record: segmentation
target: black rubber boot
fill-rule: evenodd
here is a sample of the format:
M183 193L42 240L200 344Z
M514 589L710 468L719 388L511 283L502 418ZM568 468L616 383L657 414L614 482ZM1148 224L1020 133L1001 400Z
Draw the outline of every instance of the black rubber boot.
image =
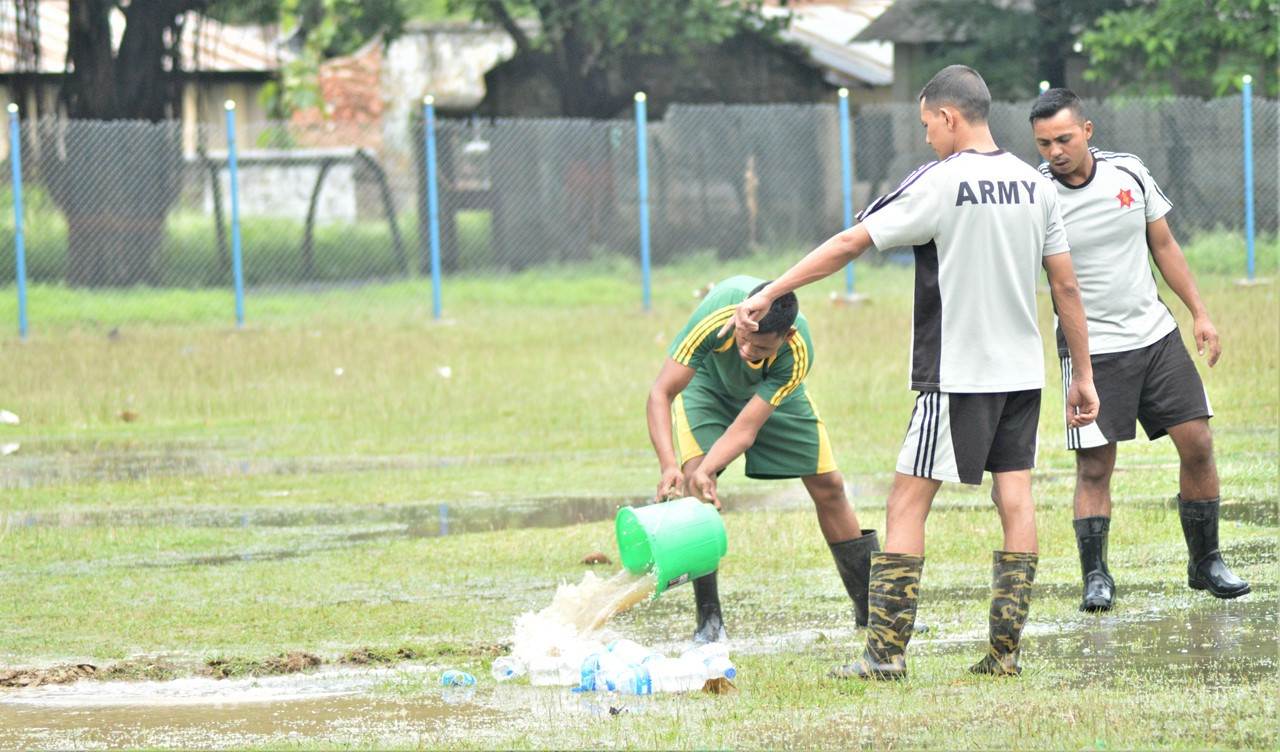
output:
M1112 608L1115 595L1115 584L1107 566L1108 537L1110 518L1105 516L1091 516L1073 520L1083 579L1083 599L1079 609L1086 612L1108 611Z
M836 678L859 678L869 680L900 680L906 678L905 649L912 636L918 601L919 586L924 557L897 553L875 553L871 559L869 594L869 618L866 647L861 657L852 663L832 669L829 674Z
M1039 557L1036 553L995 551L993 557L992 597L989 612L989 645L987 655L970 668L970 672L1000 676L1017 676L1022 670L1018 663L1020 651L1020 636L1027 619L1033 584Z
M1219 552L1218 527L1220 497L1201 501L1184 501L1179 494L1177 498L1181 523L1189 553L1188 576L1188 587L1197 590L1207 590L1216 597L1223 599L1232 599L1252 592L1249 583L1236 576L1223 561Z
M717 571L693 580L694 593L697 615L697 628L693 637L694 644L702 644L714 642L724 642L728 640L722 617L718 589Z
M841 542L828 544L842 582L853 603L856 625L862 627L867 625L868 617L868 590L871 555L880 550L878 538L875 530L861 530L861 537Z

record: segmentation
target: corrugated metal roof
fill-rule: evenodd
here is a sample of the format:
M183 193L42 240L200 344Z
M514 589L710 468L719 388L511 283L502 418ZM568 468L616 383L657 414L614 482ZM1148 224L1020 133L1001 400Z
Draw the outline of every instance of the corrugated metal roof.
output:
M764 7L764 14L771 16L794 14L789 29L782 33L782 37L805 48L814 64L826 71L828 80L839 85L887 86L892 83L893 61L893 48L891 44L874 41L852 41L893 4L893 0L847 0L843 2L796 2L785 8L770 6Z
M182 41L182 66L186 71L257 72L278 70L281 61L291 57L273 26L230 26L192 12L187 14ZM67 0L42 0L38 5L41 52L38 73L62 73L65 69L67 50L68 4ZM15 4L7 0L0 4L0 73L16 72L18 68ZM112 11L110 18L113 43L118 46L125 24L123 15L118 9Z

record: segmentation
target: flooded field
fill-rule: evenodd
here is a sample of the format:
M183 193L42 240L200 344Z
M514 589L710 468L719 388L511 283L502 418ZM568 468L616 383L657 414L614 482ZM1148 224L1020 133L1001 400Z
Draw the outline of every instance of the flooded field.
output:
M149 747L203 749L251 746L502 747L523 730L600 725L612 734L611 717L624 713L677 718L717 711L681 696L644 698L608 694L574 694L564 687L528 685L524 680L499 684L482 675L476 687L439 688L440 663L407 662L393 667L325 669L306 674L237 679L189 677L163 682L84 681L18 690L0 690L0 747L39 749L71 748L90 749ZM1278 625L1273 602L1233 604L1231 612L1193 617L1144 614L1107 615L1083 627L1033 621L1028 627L1027 661L1037 681L1102 688L1146 682L1162 686L1190 682L1207 692L1218 686L1267 685L1277 674ZM797 633L730 642L735 659L749 671L783 651L801 652L829 639L856 641L861 634L851 630L842 634ZM981 635L918 638L912 643L916 663L958 664L981 649ZM750 678L738 683L740 693L753 692Z
M973 680L966 668L985 648L986 553L966 538L991 538L999 524L982 489L962 489L940 502L931 519L945 543L926 569L921 606L922 631L911 642L912 677L902 686L848 684L826 678L826 670L858 653L866 633L855 628L802 486L733 493L724 518L731 539L722 586L738 678L727 696L692 693L638 698L614 693L574 693L565 685L534 686L527 676L499 684L488 672L495 656L569 653L563 639L628 637L673 655L685 648L694 623L688 585L651 601L652 584L621 576L610 524L621 506L647 503L640 496L478 496L447 503L319 504L287 498L288 491L255 491L249 504L231 507L149 503L0 512L0 540L23 554L0 561L10 612L27 617L5 633L41 652L34 662L9 651L8 680L0 660L0 748L50 749L286 747L461 748L931 746L929 708L953 703L968 721L956 721L955 747L1123 748L1135 738L1108 730L1137 722L1154 746L1176 746L1189 737L1212 747L1268 747L1267 710L1250 697L1280 690L1280 599L1274 575L1280 541L1275 500L1232 500L1222 505L1224 548L1233 565L1252 574L1253 594L1224 603L1185 589L1185 555L1168 495L1155 492L1126 499L1126 541L1112 552L1124 572L1117 609L1107 614L1080 614L1074 542L1053 527L1023 644L1026 673L1006 689ZM379 469L422 466L429 458L241 462L197 444L120 455L11 455L0 466L0 487L56 486L68 479L141 479L170 473L193 478L339 471L376 475ZM1054 714L1058 736L1037 737L1036 723L1012 727L990 745L978 718L1028 702ZM869 526L883 526L883 482L850 483L850 492ZM441 672L461 667L478 677L475 687L441 688ZM1234 715L1193 731L1189 723L1225 703ZM556 595L580 580L584 602L567 608ZM560 624L526 617L554 612L571 631L559 634ZM111 662L87 652L104 643L109 656L135 656ZM87 647L81 652L58 647L64 635ZM240 631L251 633L216 649L209 645Z

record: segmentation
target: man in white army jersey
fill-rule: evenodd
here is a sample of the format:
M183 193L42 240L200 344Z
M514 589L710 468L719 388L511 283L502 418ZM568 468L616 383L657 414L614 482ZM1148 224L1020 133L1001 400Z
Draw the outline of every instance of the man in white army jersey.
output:
M1110 479L1115 466L1117 442L1135 439L1135 422L1141 422L1150 440L1169 434L1180 456L1179 513L1189 555L1188 584L1220 598L1234 598L1250 592L1250 585L1229 570L1218 551L1219 484L1208 419L1213 415L1201 380L1168 308L1159 298L1149 259L1193 315L1193 335L1199 352L1212 368L1221 354L1219 336L1201 299L1193 276L1165 218L1172 206L1144 164L1134 155L1101 151L1088 146L1093 130L1078 97L1068 89L1047 90L1033 102L1030 119L1038 149L1046 161L1039 169L1054 180L1087 314L1092 364L1104 408L1094 425L1067 429L1067 446L1076 452L1077 482L1074 500L1074 523L1083 575L1083 611L1108 611L1113 605L1116 586L1105 562L1111 515ZM1059 339L1064 381L1069 384L1071 358Z
M925 520L942 481L980 484L985 470L993 475L993 494L1004 531L1003 550L994 552L988 654L970 669L976 673L1017 675L1020 635L1026 619L1038 550L1031 482L1044 367L1035 296L1039 270L1045 268L1075 368L1067 401L1068 423L1085 426L1097 415L1084 315L1053 185L1023 161L997 147L986 124L991 98L983 79L969 67L952 65L937 73L920 94L920 110L927 140L940 159L916 170L894 191L875 201L859 215L859 223L827 240L781 276L738 306L732 324L750 332L775 297L837 272L870 247L914 246L916 266L910 386L919 392L887 503L885 550L872 556L867 645L860 658L831 672L839 678L900 679L906 675L905 650L913 629L923 560Z

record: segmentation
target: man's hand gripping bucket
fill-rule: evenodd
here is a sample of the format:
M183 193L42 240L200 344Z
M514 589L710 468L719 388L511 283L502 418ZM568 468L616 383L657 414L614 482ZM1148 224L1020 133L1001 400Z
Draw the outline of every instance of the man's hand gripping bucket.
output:
M712 506L691 496L666 502L638 507L623 507L618 512L615 523L616 536L623 566L633 574L643 574L653 570L657 579L654 599L670 588L713 572L718 568L720 559L727 552L727 537L719 512Z

